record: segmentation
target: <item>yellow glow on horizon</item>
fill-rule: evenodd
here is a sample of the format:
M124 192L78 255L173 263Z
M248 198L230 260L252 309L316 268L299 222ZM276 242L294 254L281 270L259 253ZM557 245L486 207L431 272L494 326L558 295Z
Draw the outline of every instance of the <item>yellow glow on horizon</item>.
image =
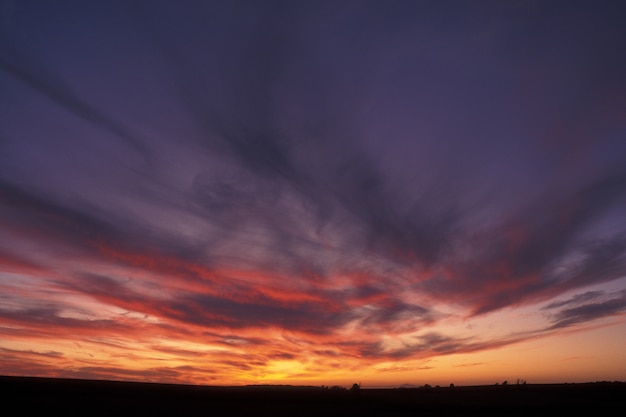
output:
M518 378L533 383L580 382L593 381L607 375L613 375L609 380L623 381L626 375L626 352L622 349L626 344L626 321L613 320L602 326L542 337L499 348L470 353L440 356L424 361L404 361L400 364L392 362L382 363L376 367L377 372L363 377L371 384L378 386L395 386L408 384L420 386L424 384L447 386L451 383L458 385L469 385L499 383L505 380L514 384ZM604 346L611 345L611 349L603 349L604 355L598 356L598 342Z
M90 297L61 292L53 301L60 301L65 308L57 310L56 320L72 332L63 333L43 322L34 321L31 329L8 321L2 326L10 337L0 341L0 353L5 363L26 363L25 372L46 375L54 374L198 384L231 385L264 383L275 384L349 385L360 381L366 387L385 387L433 385L477 385L522 379L532 383L585 381L599 379L623 380L626 376L626 315L618 315L544 333L539 330L549 328L553 321L541 304L512 307L469 319L451 306L437 305L438 317L433 323L418 316L397 315L392 321L367 321L387 312L376 302L364 302L355 308L351 319L325 333L316 333L294 327L289 330L277 326L230 328L225 325L208 329L205 325L175 320L175 316L161 313L160 304L149 305L144 312L137 311L133 302L117 305L104 298L92 302ZM7 366L0 369L4 374L19 368ZM562 295L566 300L576 293Z

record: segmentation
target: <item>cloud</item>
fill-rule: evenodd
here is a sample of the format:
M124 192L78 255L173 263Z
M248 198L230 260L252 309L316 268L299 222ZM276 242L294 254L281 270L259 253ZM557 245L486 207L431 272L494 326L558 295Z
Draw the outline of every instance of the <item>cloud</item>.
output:
M600 293L586 293L575 296L571 299L566 301L546 306L547 310L560 309L551 315L553 324L549 329L552 330L571 326L607 317L623 314L626 310L626 291L621 291L608 294ZM560 308L566 306L568 308ZM596 300L598 302L591 302Z
M47 357L59 357L63 355L61 352L50 351L44 352L38 352L30 350L28 351L20 351L2 348L0 348L0 352L1 351L5 354L9 355L17 353L19 353L19 355L27 354L34 355L39 355Z
M145 157L149 156L148 149L142 141L126 126L101 110L94 107L89 101L82 98L77 94L73 92L71 88L63 83L48 69L40 62L33 64L24 64L25 58L12 51L11 57L0 56L0 70L10 75L50 100L73 115L111 134L121 140L134 151ZM8 47L3 44L5 55ZM21 65L16 63L22 61Z
M554 309L570 305L576 305L591 301L600 297L604 295L604 291L589 291L584 293L578 294L567 300L561 301L556 301L547 305L542 309L547 310Z
M586 235L607 211L623 205L624 175L620 173L616 175L611 174L566 193L559 192L552 196L540 195L523 209L492 229L476 235L462 244L473 246L469 251L472 255L468 261L452 260L450 276L435 276L424 284L424 289L455 298L474 306L474 314L483 314L505 306L531 302L575 288L620 278L625 274L623 230L618 228L614 233L600 237L594 236L590 239Z

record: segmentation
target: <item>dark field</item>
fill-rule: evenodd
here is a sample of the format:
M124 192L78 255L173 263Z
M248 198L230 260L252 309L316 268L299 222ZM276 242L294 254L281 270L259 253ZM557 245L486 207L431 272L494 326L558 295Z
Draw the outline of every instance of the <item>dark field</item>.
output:
M322 416L479 416L487 415L514 416L560 415L564 413L585 414L591 413L599 417L622 415L626 404L626 383L610 382L567 384L449 387L398 389L362 389L357 392L315 387L283 386L216 387L37 378L0 377L0 389L3 408L9 415L100 416Z

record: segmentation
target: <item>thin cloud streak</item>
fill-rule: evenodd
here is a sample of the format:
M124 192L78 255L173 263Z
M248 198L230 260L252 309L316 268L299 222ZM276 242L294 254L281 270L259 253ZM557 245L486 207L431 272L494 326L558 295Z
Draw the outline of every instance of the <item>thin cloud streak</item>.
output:
M601 294L594 295L593 299L598 300L595 302L586 302L588 297L578 297L565 303L569 304L572 303L577 305L562 309L554 314L553 323L550 330L557 329L591 321L615 315L622 315L626 310L626 291L622 291L612 294ZM590 293L585 293L580 296L586 296ZM551 309L556 307L550 307Z

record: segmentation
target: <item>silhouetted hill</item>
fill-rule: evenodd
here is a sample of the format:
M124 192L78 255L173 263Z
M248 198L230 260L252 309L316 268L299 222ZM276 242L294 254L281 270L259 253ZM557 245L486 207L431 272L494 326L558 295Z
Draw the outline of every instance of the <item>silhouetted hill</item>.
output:
M318 387L294 386L262 386L222 387L82 380L14 377L0 377L0 386L3 409L26 415L40 415L131 416L266 416L444 416L523 415L527 417L567 412L577 413L587 411L609 416L626 405L626 384L619 382L566 384L450 387L438 388L362 389L356 392Z

